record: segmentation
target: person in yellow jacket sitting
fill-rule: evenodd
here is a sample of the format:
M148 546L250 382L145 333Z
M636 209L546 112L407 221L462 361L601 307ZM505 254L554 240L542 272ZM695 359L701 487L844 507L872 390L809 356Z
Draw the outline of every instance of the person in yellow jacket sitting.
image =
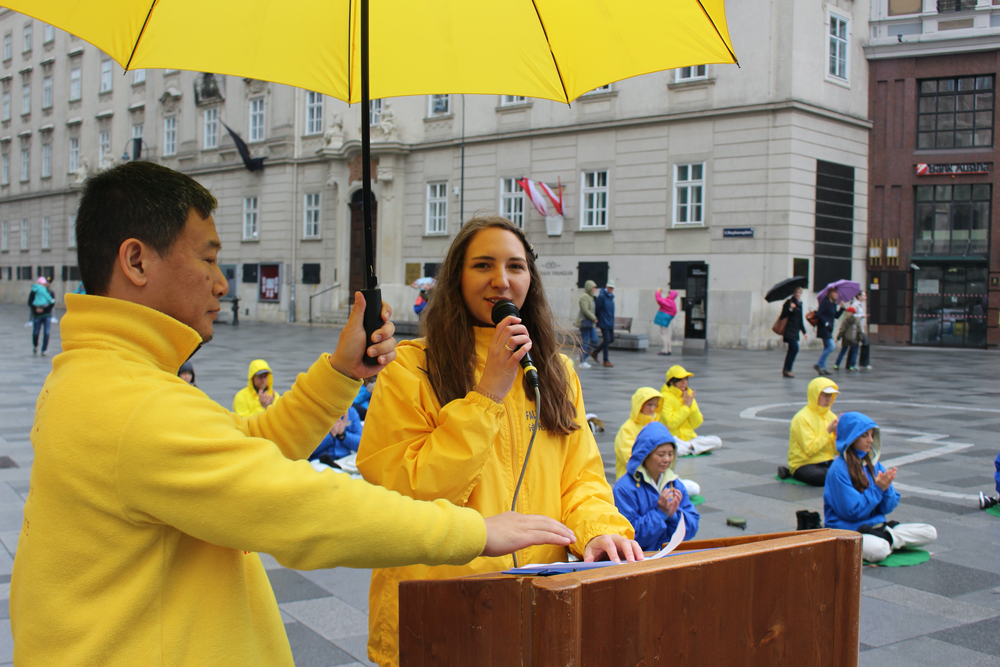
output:
M828 378L821 376L810 381L807 390L807 405L797 412L792 420L790 428L788 459L788 467L779 467L778 476L782 478L792 477L804 483L814 486L823 487L829 468L838 455L836 447L836 437L838 418L831 408L839 392L837 384Z
M280 393L273 389L273 375L267 362L262 359L256 359L249 364L247 386L241 389L235 396L233 402L233 411L240 416L247 417L264 412L274 401L280 397Z
M632 454L633 446L638 435L642 428L651 422L659 420L663 402L661 393L652 387L641 387L632 395L630 418L620 427L615 440L616 464L616 479L620 479L627 471L627 465ZM686 488L690 497L700 494L700 486L692 480L684 479L678 479Z
M667 370L665 383L661 388L663 404L659 419L667 427L675 439L677 447L677 456L696 455L721 447L723 441L717 436L698 436L694 430L703 423L704 419L695 398L697 392L689 386L688 379L694 375L679 365L674 365Z
M13 662L21 667L64 665L139 666L292 667L294 661L275 596L258 553L269 553L283 565L297 569L398 566L413 563L460 565L481 555L498 556L538 543L569 545L573 533L550 518L509 513L489 518L443 500L420 502L332 471L316 473L306 459L333 422L350 407L363 378L380 370L396 356L389 307L382 308L384 324L368 342L363 325L365 302L360 293L332 354L323 354L272 409L250 418L238 417L177 376L178 367L212 336L214 322L228 285L217 262L221 244L211 215L216 198L190 177L153 163L133 160L90 177L85 184L76 224L80 272L88 295L68 294L61 326L63 348L38 397L31 437L35 457L10 587ZM363 365L363 354L376 358L380 365Z
M507 219L495 216L470 219L456 236L438 272L435 296L422 315L421 330L426 338L400 343L397 360L378 375L357 457L357 467L365 479L417 499L444 499L491 516L511 509L522 470L524 479L516 498L517 510L547 515L566 524L577 537L567 550L580 559L636 560L643 558L632 527L616 508L596 443L587 423L580 382L560 348L533 251L523 232ZM511 557L479 558L468 565L416 566L374 570L369 595L369 659L383 666L398 664L398 583L403 580L448 578L504 570L515 564ZM565 561L569 554L564 546L539 546L516 552L518 565ZM541 399L537 406L519 363L529 349L538 371ZM519 308L520 318L508 317L493 327L491 311L498 300L510 300ZM526 461L533 432L537 437Z

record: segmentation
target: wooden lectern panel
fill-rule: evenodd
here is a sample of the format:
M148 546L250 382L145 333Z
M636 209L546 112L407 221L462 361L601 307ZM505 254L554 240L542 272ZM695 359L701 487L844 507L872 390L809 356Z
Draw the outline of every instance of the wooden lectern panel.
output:
M493 574L447 580L410 581L400 583L400 666L471 665L486 667L606 667L612 665L719 665L856 667L858 658L861 563L861 536L851 531L821 530L685 542L673 556L660 560L547 577Z

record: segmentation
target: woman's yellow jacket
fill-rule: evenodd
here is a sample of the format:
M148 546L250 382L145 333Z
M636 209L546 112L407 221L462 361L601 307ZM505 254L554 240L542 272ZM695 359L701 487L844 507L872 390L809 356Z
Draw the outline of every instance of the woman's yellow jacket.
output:
M836 416L831 409L833 401L830 407L822 407L818 405L819 396L822 390L828 386L837 389L837 385L831 380L825 377L817 377L810 382L807 389L808 403L793 417L790 428L788 466L792 473L803 465L820 463L832 460L838 456L835 443L835 433L829 433L827 429Z
M446 499L460 506L475 508L486 518L510 510L516 485L535 422L535 403L526 399L521 372L501 405L474 391L441 407L426 374L425 340L403 341L397 348L397 359L379 375L366 419L356 464L366 480L418 499ZM580 383L565 357L571 390L581 428L568 436L552 436L540 427L518 497L517 512L543 514L559 520L574 531L577 540L569 549L580 558L588 541L601 534L635 535L630 523L617 511L598 448L587 424ZM369 605L369 658L381 665L398 665L398 581L414 579L447 578L505 570L513 565L511 556L492 558L481 557L464 566L414 566L375 570L372 576ZM534 546L517 553L519 565L567 560L566 548L554 546ZM477 381L483 370L494 328L476 328Z
M641 387L632 395L630 418L620 427L615 440L616 466L616 480L626 474L626 468L631 455L634 443L639 433L644 426L660 418L663 405L661 393L652 387ZM656 410L656 414L652 416L641 414L642 404L653 398L660 399Z

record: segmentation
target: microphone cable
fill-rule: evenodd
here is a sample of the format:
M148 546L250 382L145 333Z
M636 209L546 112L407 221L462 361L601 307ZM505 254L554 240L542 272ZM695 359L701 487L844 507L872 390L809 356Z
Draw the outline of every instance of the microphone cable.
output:
M532 449L539 426L540 404L540 392L539 387L535 384L534 388L536 408L533 429L520 474L515 490L511 507L511 512L516 511L516 504L520 488L523 481L526 468ZM512 555L515 570L518 566L516 552L515 551Z

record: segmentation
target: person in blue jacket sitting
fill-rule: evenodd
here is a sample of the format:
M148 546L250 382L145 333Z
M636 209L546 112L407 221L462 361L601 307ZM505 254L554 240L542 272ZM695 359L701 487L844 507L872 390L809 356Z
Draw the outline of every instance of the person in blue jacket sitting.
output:
M337 460L343 458L358 450L362 434L362 422L356 410L352 406L333 426L331 430L317 448L309 457L310 461L317 460L332 467L339 467L332 464Z
M997 506L1000 502L1000 455L999 453L995 461L995 487L997 495L991 497L981 492L979 494L979 508L985 510Z
M875 563L885 559L892 551L907 547L925 545L937 539L937 531L932 525L915 523L905 524L887 520L887 516L898 506L900 495L892 485L897 473L897 468L886 469L878 460L881 450L880 430L874 421L862 413L848 412L841 415L837 428L836 447L838 455L828 470L824 491L825 527L862 532L862 552L864 560Z
M361 421L365 421L377 376L377 375L365 379L356 397L353 402L353 408L356 410Z
M668 429L662 423L654 421L643 428L636 438L626 469L626 474L619 478L613 489L615 504L635 529L635 539L644 551L659 550L673 535L678 525L680 516L684 517L686 529L685 540L691 540L697 533L700 517L689 497L684 485L673 470L676 459L676 444Z

